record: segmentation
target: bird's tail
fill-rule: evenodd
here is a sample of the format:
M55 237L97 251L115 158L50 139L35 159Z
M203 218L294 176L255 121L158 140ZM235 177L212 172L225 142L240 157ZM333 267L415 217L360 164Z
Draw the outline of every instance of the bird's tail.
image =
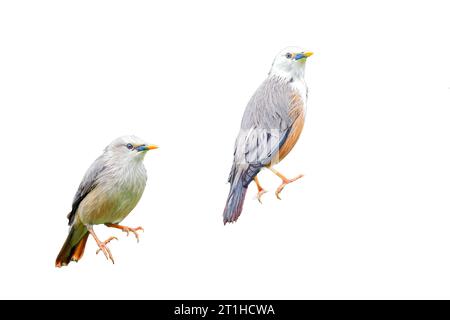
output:
M81 259L83 255L87 240L88 240L89 234L84 226L77 226L73 225L70 229L69 234L60 251L56 259L55 266L60 267L68 265L72 261L76 262Z
M244 168L240 168L236 167L232 168L229 181L231 185L225 208L223 214L223 218L224 224L235 222L239 217L242 211L247 189L249 182L245 180L251 181L253 178L253 174L249 174L249 167L247 166Z
M231 185L225 208L223 214L223 218L224 224L234 222L238 219L242 211L245 198L247 190L247 187L244 187L242 182L238 180L238 183Z

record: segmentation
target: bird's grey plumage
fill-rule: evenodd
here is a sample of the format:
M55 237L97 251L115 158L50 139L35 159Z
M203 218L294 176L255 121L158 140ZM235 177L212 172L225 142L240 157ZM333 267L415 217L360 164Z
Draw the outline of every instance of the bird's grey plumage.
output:
M269 77L259 87L249 102L244 113L239 134L236 140L233 165L230 173L229 180L231 187L224 214L224 222L235 221L238 217L242 208L244 198L247 187L263 167L277 161L278 150L283 144L295 119L290 116L290 108L293 91L287 80L277 77Z
M268 77L257 90L249 102L244 113L239 134L236 140L233 166L230 177L230 183L233 173L238 169L243 169L249 166L250 172L243 181L246 188L254 176L254 172L257 168L261 168L269 164L277 154L277 150L281 147L295 119L291 118L289 113L290 109L290 102L292 98L292 90L287 82L282 79L273 77Z
M118 138L106 148L104 152L94 163L88 171L82 183L83 189L89 189L89 193L85 195L82 202L78 207L77 213L84 224L118 223L122 221L135 206L140 199L145 188L147 178L147 174L142 159L144 153L133 154L125 147L128 142L135 140L136 145L143 143L142 141L135 137Z
M105 162L102 155L97 158L95 162L90 166L82 180L76 193L73 200L71 213L69 213L67 217L69 221L69 225L72 225L78 208L80 204L83 200L96 186L98 181L98 177L105 168Z

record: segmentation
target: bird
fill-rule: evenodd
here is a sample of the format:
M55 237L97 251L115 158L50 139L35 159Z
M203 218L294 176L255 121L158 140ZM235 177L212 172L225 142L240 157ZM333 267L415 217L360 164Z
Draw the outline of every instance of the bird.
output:
M287 156L298 140L302 132L306 113L306 105L308 94L308 88L304 79L306 60L314 53L297 47L287 47L277 54L267 77L258 88L249 101L243 115L240 130L235 142L233 164L229 176L230 189L223 214L223 220L224 224L235 222L241 214L245 198L249 184L254 181L258 190L257 199L261 202L261 196L267 192L261 185L257 176L262 169L267 168L281 179L281 183L275 193L276 197L281 200L280 195L285 186L303 177L303 173L290 180L272 167L277 164Z
M108 227L116 228L128 234L133 233L139 243L138 231L143 231L142 227L133 228L119 225L137 205L145 189L147 179L147 175L143 160L148 150L158 149L156 145L148 144L136 136L123 136L114 140L104 149L103 153L94 161L85 174L74 197L71 210L67 217L69 221L69 233L56 259L55 266L60 267L68 265L72 261L78 262L83 255L88 238L91 234L98 247L97 254L102 251L108 261L109 259L114 265L114 259L107 245L111 240L117 240L117 237L111 237L104 241L100 240L94 232L93 226L103 224Z

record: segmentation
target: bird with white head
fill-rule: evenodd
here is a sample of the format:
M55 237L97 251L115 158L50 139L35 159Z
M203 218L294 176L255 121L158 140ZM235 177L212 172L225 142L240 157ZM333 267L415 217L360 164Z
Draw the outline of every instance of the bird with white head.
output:
M287 184L297 180L304 175L300 175L293 179L289 179L274 169L273 165L279 163L292 149L298 140L303 129L306 112L307 88L304 78L306 60L314 53L295 47L288 47L281 51L275 58L268 76L260 86L250 100L244 113L241 124L241 128L235 143L234 160L229 177L230 189L223 215L223 223L235 222L241 214L248 186L254 180L258 190L257 198L261 203L261 196L266 192L261 186L257 178L258 173L264 168L268 168L278 176L282 181L275 194L279 200L279 194Z
M103 224L109 227L120 229L128 234L133 233L139 242L138 231L143 231L142 227L132 228L118 224L128 216L138 203L144 191L147 179L147 175L143 160L147 151L154 149L158 146L148 144L136 136L123 136L114 140L105 148L103 153L90 167L86 173L74 197L71 211L68 216L70 229L69 234L56 260L55 266L59 267L67 265L72 261L78 261L82 257L89 235L92 235L99 248L96 253L102 251L107 259L110 259L114 264L114 259L107 245L112 240L117 238L111 237L105 241L99 240L93 229L94 225Z

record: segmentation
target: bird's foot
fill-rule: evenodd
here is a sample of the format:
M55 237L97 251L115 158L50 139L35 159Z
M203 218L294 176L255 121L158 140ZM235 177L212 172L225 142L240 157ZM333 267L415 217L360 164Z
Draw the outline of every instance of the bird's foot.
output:
M140 226L135 228L127 227L123 227L122 231L125 232L126 232L127 236L128 236L130 232L133 233L136 238L136 239L139 244L139 233L138 235L137 231L141 231L144 232L144 229Z
M107 241L101 242L102 241L97 241L97 244L99 248L96 252L97 255L101 250L103 252L107 260L111 260L114 265L114 259L111 253L111 252L107 246L108 243L113 240L119 240L115 237L111 237L106 240Z
M261 199L264 194L268 192L269 191L265 191L267 190L260 188L262 189L258 189L257 197L256 195L258 201L262 204L262 200Z
M300 175L292 179L288 179L284 177L282 179L282 183L277 189L275 193L276 196L280 201L281 199L279 195L286 185L287 185L303 177L305 175L301 174Z
M138 235L137 231L143 231L144 233L144 229L140 226L135 228L133 228L116 224L106 224L106 226L119 229L127 233L127 237L131 231L131 233L133 233L136 238L136 239L139 244L139 233Z
M260 203L262 203L261 199L262 197L267 191L264 189L263 188L259 182L259 181L256 175L254 178L257 188L258 192L256 197Z

